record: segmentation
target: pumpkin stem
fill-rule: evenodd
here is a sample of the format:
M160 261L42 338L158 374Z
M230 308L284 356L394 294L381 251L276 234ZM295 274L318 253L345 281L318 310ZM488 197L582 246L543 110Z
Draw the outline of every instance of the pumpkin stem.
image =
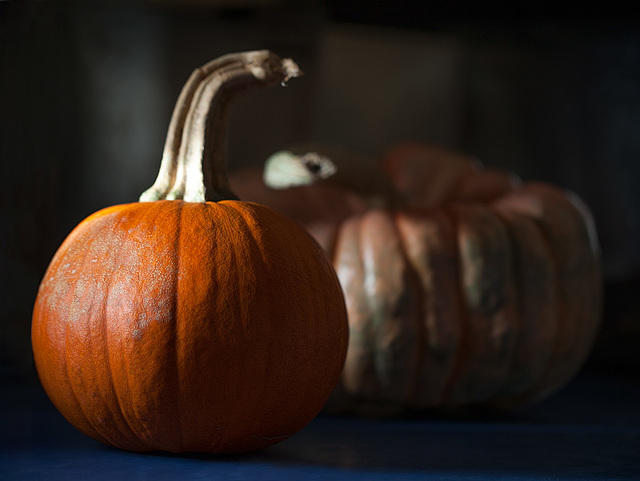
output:
M267 187L278 190L314 184L318 182L328 182L358 194L372 207L385 207L397 206L403 201L388 176L373 158L349 150L326 145L306 144L300 144L272 154L264 163L263 180Z
M282 59L267 50L229 54L214 60L195 70L185 84L179 96L171 118L158 177L153 185L140 196L140 202L180 199L189 202L203 202L237 198L230 189L227 177L226 133L229 105L238 97L255 90L277 84L283 84L289 79L303 74L291 59Z

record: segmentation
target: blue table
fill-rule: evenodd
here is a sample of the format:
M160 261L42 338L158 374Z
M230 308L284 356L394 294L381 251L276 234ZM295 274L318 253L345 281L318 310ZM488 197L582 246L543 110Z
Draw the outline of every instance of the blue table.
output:
M0 481L61 480L240 480L244 479L275 480L424 480L640 480L640 382L590 373L582 375L560 393L538 406L516 413L467 416L382 420L321 415L294 437L264 451L238 456L135 454L104 446L80 434L57 413L36 383L2 383L0 406Z

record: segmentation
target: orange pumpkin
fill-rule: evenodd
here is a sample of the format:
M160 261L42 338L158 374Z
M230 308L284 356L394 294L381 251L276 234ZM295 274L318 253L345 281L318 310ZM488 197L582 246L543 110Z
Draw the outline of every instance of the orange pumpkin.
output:
M141 202L109 207L88 217L73 230L54 256L39 289L33 313L32 339L35 362L41 383L54 405L79 431L110 445L133 451L152 451L228 453L260 449L292 436L318 414L338 382L346 352L348 332L344 300L335 272L319 245L297 224L265 206L236 200L227 185L223 138L219 138L229 100L248 89L280 83L297 74L297 66L266 51L227 55L196 70L183 89L172 118L159 179L142 197Z
M423 144L407 143L392 148L378 165L354 160L343 152L293 150L272 156L263 176L276 190L260 185L262 173L246 171L233 174L232 183L247 198L263 201L305 225L322 244L332 260L346 296L350 330L350 343L341 382L332 399L332 409L390 413L411 409L446 408L479 404L511 407L539 401L566 385L580 369L591 350L600 323L601 287L598 246L592 218L585 204L574 194L544 183L522 182L514 175L485 167L472 158ZM338 176L342 165L355 172Z

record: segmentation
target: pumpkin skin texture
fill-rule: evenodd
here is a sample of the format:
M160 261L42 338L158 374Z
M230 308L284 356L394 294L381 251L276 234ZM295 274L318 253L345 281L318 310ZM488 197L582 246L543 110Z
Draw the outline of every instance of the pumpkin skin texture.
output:
M342 379L327 408L335 411L384 414L430 409L452 409L477 405L510 409L541 401L566 385L581 368L591 350L600 325L602 293L598 242L589 208L574 194L546 183L523 182L510 173L484 167L474 159L427 145L406 142L389 150L379 164L397 194L384 205L377 201L366 208L345 202L346 209L312 223L287 207L294 202L271 204L309 228L310 232L333 232L333 238L316 236L332 259L346 297L350 329L349 346ZM312 200L308 211L316 212L328 187L319 188L327 180L281 192ZM232 184L244 197L259 201L267 197L256 173L252 185L244 171L238 184L232 177ZM342 177L332 185L335 204L362 191ZM363 170L361 178L373 175L370 170ZM270 191L267 195L272 199L281 191Z
M206 124L220 125L229 89L250 87L255 82L279 83L290 77L290 70L280 71L281 60L265 51L236 54L214 61L193 74L204 83L187 83L186 90L194 87L201 92L213 84L210 95L200 94L190 107L178 101L167 142L182 138L190 144L177 155L170 147L156 184L142 196L156 199L108 207L86 218L67 237L54 256L42 280L35 303L32 324L32 341L35 363L42 386L57 409L80 431L105 444L132 451L239 453L264 448L294 435L318 414L338 382L346 354L348 329L344 299L335 271L319 244L298 224L267 206L236 200L208 200L229 195L222 153L212 146L200 150L213 156L212 172L202 175L205 159L187 155L195 137L210 130ZM197 200L166 199L190 190ZM180 99L190 100L184 89ZM178 136L173 128L186 132Z
M37 298L33 320L33 343L36 365L45 390L61 413L85 434L108 444L135 451L157 450L211 452L241 452L265 447L296 433L319 412L340 375L347 334L339 284L321 249L293 222L263 206L234 201L201 204L178 201L127 204L105 209L84 220L60 247L45 276Z

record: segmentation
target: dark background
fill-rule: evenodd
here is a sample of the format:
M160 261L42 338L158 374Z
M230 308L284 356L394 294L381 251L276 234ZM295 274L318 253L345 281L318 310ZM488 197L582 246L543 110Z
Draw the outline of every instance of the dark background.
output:
M233 111L230 136L230 169L259 164L272 152L301 139L338 144L376 155L402 139L423 140L477 155L486 164L515 171L525 180L545 180L574 190L592 207L602 246L605 287L604 328L587 369L638 375L640 366L640 179L640 23L624 2L604 2L586 6L579 2L407 1L288 1L284 0L100 2L0 1L0 159L3 179L0 194L0 366L3 378L34 378L30 346L30 316L37 288L49 260L68 232L87 215L107 205L134 201L155 179L171 111L182 85L194 68L224 53L265 47L283 56L292 56L308 75L284 88L272 89L241 100Z

